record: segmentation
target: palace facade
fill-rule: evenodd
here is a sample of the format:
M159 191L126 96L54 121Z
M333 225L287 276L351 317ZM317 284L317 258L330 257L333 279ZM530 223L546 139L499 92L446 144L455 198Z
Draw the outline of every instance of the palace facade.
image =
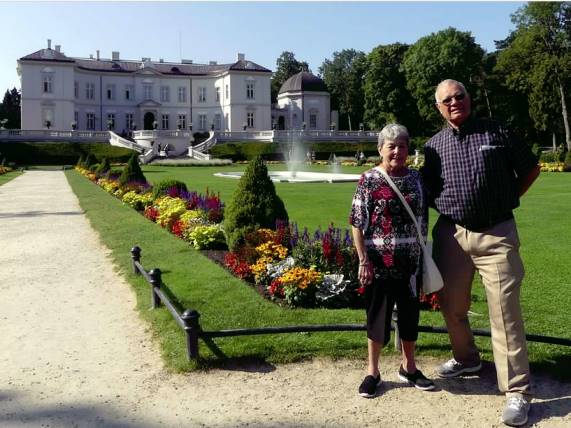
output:
M168 130L191 129L195 132L215 130L222 131L267 130L272 128L270 82L272 71L244 58L244 54L239 53L234 63L222 64L212 61L208 64L195 64L190 60L174 63L143 58L139 61L121 59L119 52L112 52L111 59L101 58L98 50L96 57L78 58L65 56L58 44L52 48L50 39L47 47L18 59L18 71L21 81L22 130L52 129L57 130L114 130L118 133L131 130L152 129Z

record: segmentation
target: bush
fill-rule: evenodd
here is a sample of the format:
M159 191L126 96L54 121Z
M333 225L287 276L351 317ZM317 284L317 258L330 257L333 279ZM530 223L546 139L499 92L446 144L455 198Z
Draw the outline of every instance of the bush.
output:
M564 161L564 163L563 170L566 172L571 172L571 151L567 151Z
M97 163L97 159L90 153L89 153L86 158L83 165L85 168L90 170L91 166Z
M195 227L189 234L189 239L193 246L198 250L209 249L224 249L226 246L223 230L219 224L213 225L200 225Z
M153 186L153 198L155 199L161 196L169 194L169 191L174 188L177 192L177 194L188 191L187 187L185 183L177 180L171 179L165 179Z
M123 186L130 182L138 182L145 183L146 179L139 165L138 160L138 156L134 153L129 160L126 166L123 170L121 175L119 179L119 183Z
M541 153L539 160L542 162L547 163L558 162L559 157L558 153L554 152L550 151L552 152L547 152Z
M102 161L95 172L102 175L108 172L111 168L110 163L107 157L104 157Z
M277 220L288 221L288 215L284 203L276 193L274 184L269 177L266 165L260 156L249 163L235 190L232 201L226 211L224 225L228 247L233 250L244 244L244 239L247 234L261 228L275 228Z

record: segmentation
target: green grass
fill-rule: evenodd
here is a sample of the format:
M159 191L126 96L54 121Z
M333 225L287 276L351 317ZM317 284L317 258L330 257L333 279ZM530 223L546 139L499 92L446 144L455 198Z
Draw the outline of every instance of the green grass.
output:
M149 221L73 171L68 171L67 176L91 222L113 254L119 268L124 271L137 292L142 316L150 320L156 335L162 343L163 354L168 366L176 370L193 369L195 365L185 360L183 335L165 310L147 311L150 304L148 285L130 273L129 248L138 244L143 250L142 264L147 268L159 267L164 271L163 279L182 307L197 309L201 314L201 322L204 329L327 323L364 323L364 313L360 310L289 309L280 307L263 299L251 288L233 277L184 243ZM571 248L571 233L566 216L571 210L571 174L544 173L522 200L522 205L516 212L526 273L521 297L527 333L569 338L571 294L568 288L571 268L567 258ZM220 348L228 357L252 357L274 362L292 361L318 355L337 357L346 356L363 358L366 352L364 331L343 333L288 334L216 339ZM277 183L276 188L286 205L291 219L311 229L332 223L345 228L355 184L299 184ZM228 204L238 181L212 176L215 171L244 170L244 165L222 168L144 167L144 172L150 181L172 178L184 181L191 190L203 191L207 187L219 193ZM571 377L563 367L571 363L571 353L568 347L530 343L530 360L534 366L567 379ZM418 342L419 354L449 357L448 335L436 334L421 334ZM473 328L489 329L485 293L477 278L474 285L472 311L480 315L471 318ZM444 326L440 313L422 311L421 325ZM476 338L485 359L492 360L490 338ZM205 364L214 364L215 358L201 342L201 351ZM344 168L344 172L361 172L363 168ZM391 345L384 352L393 353Z
M22 174L22 172L20 171L12 171L5 174L0 175L0 185L4 184L10 181L18 176Z

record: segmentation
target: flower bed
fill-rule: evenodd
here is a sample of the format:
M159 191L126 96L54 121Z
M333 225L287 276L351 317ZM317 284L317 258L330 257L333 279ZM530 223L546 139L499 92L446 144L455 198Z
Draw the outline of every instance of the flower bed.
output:
M564 172L564 163L562 162L540 162L540 168L542 172Z
M111 174L99 175L81 167L76 167L76 170L111 194L122 200L126 204L140 212L147 218L189 243L196 249L218 249L226 247L224 234L220 224L223 218L224 206L218 195L212 194L207 190L205 195L187 191L179 192L176 188L170 189L167 195L153 198L152 188L148 183L131 182L124 186L119 185L118 177Z
M2 175L12 171L14 170L12 168L1 165L0 166L0 175Z

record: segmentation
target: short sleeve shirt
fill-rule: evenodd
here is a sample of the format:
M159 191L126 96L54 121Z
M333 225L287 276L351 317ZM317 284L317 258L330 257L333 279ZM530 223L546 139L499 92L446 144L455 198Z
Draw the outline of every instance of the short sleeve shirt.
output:
M442 130L425 144L425 164L423 170L423 177L429 198L439 212L447 217L455 223L472 230L493 225L511 215L512 210L519 206L518 178L526 176L537 163L537 159L530 149L499 123L488 119L470 119L458 130L448 127Z
M417 272L421 250L415 225L399 198L379 171L378 166L365 172L360 179L353 199L349 221L351 225L363 231L365 244L369 256L375 267L375 274L381 278L406 279ZM427 210L422 183L418 172L410 169L408 175L401 177L391 177L393 181L408 203L421 226L421 233L426 237L427 223Z

